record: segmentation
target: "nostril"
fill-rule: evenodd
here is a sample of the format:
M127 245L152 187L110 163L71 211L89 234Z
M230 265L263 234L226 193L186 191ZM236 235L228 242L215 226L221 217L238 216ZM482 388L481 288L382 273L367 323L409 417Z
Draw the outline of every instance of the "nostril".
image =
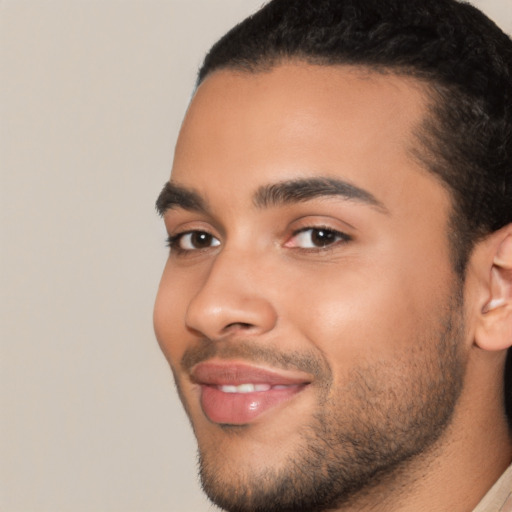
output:
M239 322L236 322L226 325L225 330L240 328L240 329L247 330L253 327L253 325L249 323Z

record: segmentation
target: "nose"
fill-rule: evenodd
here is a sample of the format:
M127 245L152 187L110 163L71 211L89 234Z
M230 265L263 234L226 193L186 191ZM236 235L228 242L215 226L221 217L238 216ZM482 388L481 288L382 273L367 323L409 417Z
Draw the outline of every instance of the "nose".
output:
M187 308L185 321L188 328L212 340L219 339L235 334L252 335L261 335L273 329L277 321L277 313L265 291L265 280L258 262L243 255L229 254L223 252L216 257L198 292L192 299Z

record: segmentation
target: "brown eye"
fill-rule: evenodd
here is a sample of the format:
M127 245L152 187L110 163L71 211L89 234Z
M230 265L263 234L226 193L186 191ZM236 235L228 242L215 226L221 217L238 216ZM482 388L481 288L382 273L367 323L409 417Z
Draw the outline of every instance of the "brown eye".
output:
M183 237L182 238L182 246L184 246L186 242L188 246L182 248L189 249L201 249L206 248L211 246L213 240L213 236L208 233L204 232L197 232L197 231Z
M337 241L337 235L332 231L327 230L323 229L313 229L310 236L312 244L317 247L323 247L331 244Z
M319 227L317 228L307 228L296 232L291 240L284 245L287 247L299 248L306 249L313 249L324 248L339 242L345 242L351 240L350 236L338 231L326 228Z
M191 251L205 249L218 246L220 245L220 241L208 232L198 231L192 231L177 235L173 237L170 237L169 242L170 247L182 251Z

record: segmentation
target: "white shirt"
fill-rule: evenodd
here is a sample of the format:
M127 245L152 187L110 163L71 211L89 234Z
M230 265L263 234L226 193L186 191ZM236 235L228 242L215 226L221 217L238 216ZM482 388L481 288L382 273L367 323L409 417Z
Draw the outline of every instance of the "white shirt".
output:
M512 512L512 465L510 465L506 471L492 487L473 511L474 512Z

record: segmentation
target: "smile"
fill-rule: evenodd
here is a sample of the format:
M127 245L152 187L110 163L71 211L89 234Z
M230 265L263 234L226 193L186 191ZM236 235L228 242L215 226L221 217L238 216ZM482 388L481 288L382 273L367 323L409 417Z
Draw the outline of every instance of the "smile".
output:
M291 386L280 385L272 386L269 384L255 384L248 383L244 384L241 384L237 386L231 385L226 385L218 386L219 390L225 393L246 393L263 392L268 391L272 389L276 390L279 389L285 389Z
M284 404L292 399L310 383L309 376L296 373L274 371L243 364L227 363L201 363L192 370L192 380L201 386L200 403L202 411L209 420L214 423L228 425L241 425L250 423L268 411Z

